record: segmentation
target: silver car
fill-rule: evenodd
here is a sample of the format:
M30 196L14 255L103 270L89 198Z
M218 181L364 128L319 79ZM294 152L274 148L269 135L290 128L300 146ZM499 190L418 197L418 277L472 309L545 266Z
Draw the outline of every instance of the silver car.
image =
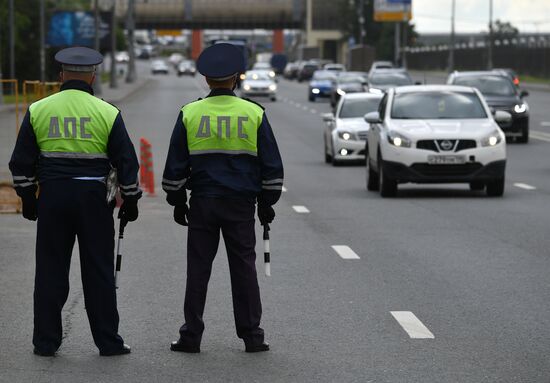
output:
M369 124L365 122L364 118L365 114L372 112L377 111L382 98L381 94L366 93L353 93L345 94L341 97L336 109L335 116L331 112L322 116L327 125L324 131L324 155L326 163L331 163L336 166L345 161L365 161L365 144L369 128Z
M276 101L277 97L277 85L270 75L269 71L261 70L252 70L246 72L241 87L241 94L245 97L269 97L271 101Z

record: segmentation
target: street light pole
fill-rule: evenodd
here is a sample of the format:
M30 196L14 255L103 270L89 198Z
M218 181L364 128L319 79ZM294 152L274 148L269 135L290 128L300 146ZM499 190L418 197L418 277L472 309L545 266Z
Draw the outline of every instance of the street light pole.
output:
M45 81L45 71L46 73L45 64L45 4L45 0L40 0L40 81L43 82Z
M10 78L15 78L15 31L14 8L14 0L9 0L9 46L9 70Z
M96 51L100 51L100 19L99 2L98 0L94 0L94 47ZM102 95L102 90L101 69L103 64L99 64L96 69L96 77L94 83L94 95Z
M493 0L489 0L489 32L488 53L488 68L489 70L493 68L493 20L492 22L493 16Z
M451 24L450 48L449 49L449 64L448 62L449 68L448 67L449 72L450 72L454 71L455 65L454 55L455 45L455 0L452 0Z
M111 10L111 54L110 77L110 88L118 88L117 80L116 59L115 60L116 50L116 0L113 0Z
M128 46L128 52L129 58L127 75L126 80L127 83L131 83L135 82L136 78L135 54L134 47L134 39L135 21L134 17L135 7L135 0L129 0L128 5L126 25L127 30Z

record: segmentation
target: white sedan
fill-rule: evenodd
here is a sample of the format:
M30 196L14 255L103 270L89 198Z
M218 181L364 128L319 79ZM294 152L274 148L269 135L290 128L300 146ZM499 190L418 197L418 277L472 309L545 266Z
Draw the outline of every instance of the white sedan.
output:
M370 93L350 93L342 96L336 108L335 115L328 113L322 116L327 125L324 131L324 154L326 163L331 163L335 166L345 161L365 161L365 142L369 128L369 124L365 122L364 115L370 112L378 110L382 95Z
M262 70L252 70L245 73L244 80L241 85L241 93L243 97L269 97L271 101L276 101L277 97L277 85L270 75L268 71Z
M367 189L372 191L379 190L383 197L395 196L399 183L469 183L471 190L485 190L489 196L500 196L504 193L505 179L506 155L505 135L496 122L509 123L512 115L503 111L496 111L494 116L478 90L468 87L445 85L407 86L390 89L381 101L380 112L373 112L366 115L365 120L371 124L366 147L367 155Z

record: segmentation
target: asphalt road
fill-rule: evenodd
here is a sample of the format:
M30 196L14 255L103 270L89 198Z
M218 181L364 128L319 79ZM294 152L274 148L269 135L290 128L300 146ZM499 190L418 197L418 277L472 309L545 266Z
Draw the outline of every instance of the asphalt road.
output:
M132 355L110 358L99 357L91 338L83 304L77 251L73 258L70 295L64 313L65 340L56 358L42 358L32 355L32 297L34 262L34 224L13 215L0 215L0 345L0 382L148 382L152 381L251 382L550 382L550 257L548 253L550 170L547 159L550 151L549 93L531 91L532 129L542 133L528 144L509 144L506 191L503 198L487 198L484 193L470 192L465 185L401 186L397 198L386 199L365 190L365 168L357 165L334 168L323 163L322 114L331 111L327 102L308 103L306 85L281 80L278 102L263 101L279 143L285 166L286 191L276 209L277 217L272 227L272 278L263 277L262 256L257 260L264 308L263 326L272 349L269 353L247 354L234 329L226 255L222 245L214 265L205 314L206 328L200 355L188 355L170 352L169 345L181 324L185 271L186 230L174 223L159 186L171 131L181 105L207 94L202 78L178 78L174 74L155 77L148 85L119 104L135 144L143 136L152 142L158 196L142 198L140 219L127 227L121 286L118 292L121 321L120 332L133 349ZM349 246L344 252L340 256L332 246ZM304 206L310 213L297 213L296 206Z

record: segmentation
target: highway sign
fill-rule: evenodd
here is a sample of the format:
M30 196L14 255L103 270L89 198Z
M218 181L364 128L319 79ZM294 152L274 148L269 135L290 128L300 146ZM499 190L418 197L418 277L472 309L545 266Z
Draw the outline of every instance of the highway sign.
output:
M412 4L411 0L375 0L374 5L374 20L380 22L394 22L407 21L412 18Z

